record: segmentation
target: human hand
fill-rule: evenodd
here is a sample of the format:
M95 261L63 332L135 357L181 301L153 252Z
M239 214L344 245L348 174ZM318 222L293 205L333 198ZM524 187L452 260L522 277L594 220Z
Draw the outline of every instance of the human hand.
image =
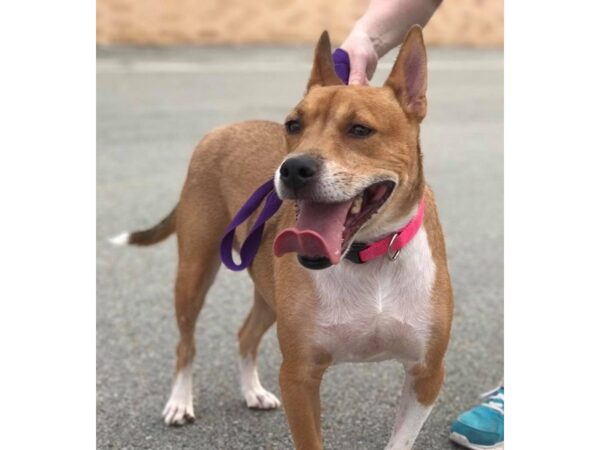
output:
M378 56L373 43L365 31L354 28L340 47L349 54L350 66L349 85L367 85L374 73L378 62Z

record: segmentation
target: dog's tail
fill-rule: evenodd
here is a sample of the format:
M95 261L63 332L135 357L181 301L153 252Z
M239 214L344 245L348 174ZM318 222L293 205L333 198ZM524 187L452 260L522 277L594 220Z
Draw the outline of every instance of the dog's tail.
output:
M163 220L153 227L145 230L130 232L125 232L108 239L113 244L119 246L130 244L132 245L147 246L161 242L171 235L175 230L176 213L177 205Z

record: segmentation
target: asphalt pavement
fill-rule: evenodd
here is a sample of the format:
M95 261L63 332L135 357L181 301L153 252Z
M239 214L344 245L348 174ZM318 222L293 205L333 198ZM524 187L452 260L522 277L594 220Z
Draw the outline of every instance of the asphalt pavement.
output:
M98 49L97 68L97 447L101 449L292 449L283 411L260 412L246 409L238 384L236 333L251 306L252 290L248 275L221 270L199 319L196 337L198 351L194 366L195 424L174 429L164 425L160 415L170 389L177 333L172 304L176 257L175 238L150 248L114 248L105 239L112 234L153 225L169 212L178 198L192 150L200 138L213 127L248 119L267 119L281 122L302 95L310 69L311 49L302 47L259 48ZM443 391L414 448L418 450L457 449L447 438L450 425L456 415L476 402L479 394L494 387L503 378L503 55L500 50L432 49L429 53L429 112L421 132L426 178L435 191L446 238L455 296L455 318ZM403 373L398 363L381 363L337 365L327 372L322 388L323 430L326 449L383 449L390 434ZM281 359L274 328L264 338L259 361L264 386L281 397L277 381ZM391 58L381 61L374 83L381 83L390 67Z

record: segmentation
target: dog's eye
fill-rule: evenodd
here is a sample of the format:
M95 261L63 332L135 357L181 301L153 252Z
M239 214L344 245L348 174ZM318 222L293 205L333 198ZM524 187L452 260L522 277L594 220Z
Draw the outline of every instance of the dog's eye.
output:
M286 129L289 134L296 134L300 132L302 128L302 125L300 121L296 119L291 119L293 120L288 120L285 124Z
M363 125L357 124L353 124L348 131L348 132L351 136L356 137L363 138L371 135L374 131L374 130L370 128Z

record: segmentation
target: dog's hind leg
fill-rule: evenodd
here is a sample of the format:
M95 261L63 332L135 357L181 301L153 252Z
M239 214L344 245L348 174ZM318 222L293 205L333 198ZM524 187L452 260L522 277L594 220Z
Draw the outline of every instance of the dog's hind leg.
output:
M220 264L218 256L218 248L220 229L215 223L211 224L206 220L196 218L186 223L186 217L178 216L178 238L179 258L175 290L175 305L176 319L180 335L180 339L177 348L177 358L175 379L170 397L163 411L164 422L170 425L182 425L194 420L194 416L192 392L192 364L195 353L194 332L197 318L204 303L205 297L218 271Z
M272 409L280 406L280 402L275 395L263 388L260 381L258 373L256 360L258 347L262 337L265 333L275 321L275 315L271 308L263 299L255 289L254 304L238 334L239 340L240 363L239 361L241 390L247 405L250 408L263 409Z

